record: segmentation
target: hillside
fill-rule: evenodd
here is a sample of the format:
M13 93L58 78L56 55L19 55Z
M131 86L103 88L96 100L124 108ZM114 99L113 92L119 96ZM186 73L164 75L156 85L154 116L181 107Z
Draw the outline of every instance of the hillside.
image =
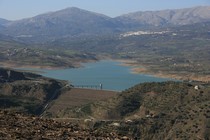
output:
M95 54L91 53L85 53L70 49L64 49L54 48L52 45L51 48L47 48L37 45L29 45L21 41L19 41L14 38L13 37L0 34L0 65L1 65L5 67L21 68L19 67L44 68L64 68L69 67L67 68L79 67L82 62L96 61L97 60L97 56Z
M62 118L66 116L66 111L76 107L85 105L98 101L106 100L107 99L115 96L119 93L118 92L102 90L88 89L73 88L64 92L54 101L50 104L50 105L42 115L46 117L55 118Z
M166 82L161 83L146 83L137 85L123 92L119 95L106 101L102 101L76 108L65 113L69 115L68 117L83 118L88 118L90 117L96 120L94 127L104 132L111 132L114 130L122 135L130 135L138 137L140 139L206 139L210 138L210 131L209 127L210 115L209 111L210 103L210 84L199 83ZM199 89L193 88L197 85L199 85Z
M11 109L24 111L29 113L38 115L42 113L42 111L47 103L54 99L61 93L62 89L62 88L68 83L64 81L60 81L43 77L40 75L30 73L26 72L21 72L10 69L8 69L0 68L0 109L4 109L8 108Z
M209 52L210 48L209 43L210 43L209 36L210 25L209 21L204 23L198 23L196 24L170 28L167 29L163 28L160 30L153 31L147 30L149 31L129 32L122 35L120 40L122 45L120 46L121 52L119 52L119 56L123 58L127 58L137 60L137 67L136 72L154 74L158 76L174 77L180 79L190 79L204 81L209 81L210 77L209 72L210 68L208 64L209 64ZM145 66L146 70L138 69L138 66L142 66L141 65Z
M24 114L19 112L0 110L0 126L1 124L0 131L0 139L101 139L106 140L113 139L128 140L128 137L122 136L119 135L113 132L114 133L100 133L96 130L94 130L86 128L80 126L76 123L64 122L60 122L50 119L45 119L29 115Z

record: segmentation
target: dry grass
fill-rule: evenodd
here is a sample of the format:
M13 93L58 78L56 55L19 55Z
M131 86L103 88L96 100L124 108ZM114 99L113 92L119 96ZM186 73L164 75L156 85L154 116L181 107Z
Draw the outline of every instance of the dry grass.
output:
M48 112L52 114L53 116L59 114L58 112L59 112L62 110L69 109L80 106L84 105L97 101L101 100L105 100L114 96L118 94L118 92L110 91L100 90L88 89L74 88L61 94L53 103L47 111Z

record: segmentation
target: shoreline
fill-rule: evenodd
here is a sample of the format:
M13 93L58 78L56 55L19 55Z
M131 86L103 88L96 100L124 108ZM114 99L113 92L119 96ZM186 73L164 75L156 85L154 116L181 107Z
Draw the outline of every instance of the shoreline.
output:
M178 80L182 80L182 81L186 80L190 81L190 80L206 82L210 81L210 75L197 75L193 73L183 74L184 75L175 72L174 70L173 73L170 73L164 72L160 70L159 71L155 73L148 68L150 67L146 65L142 65L140 64L135 60L118 59L114 59L112 60L117 61L123 63L120 65L124 66L128 66L131 67L131 73L138 74L142 74L154 76L154 77L165 78Z
M174 72L173 74L171 73L164 72L160 70L156 73L152 72L149 68L149 66L139 64L137 61L133 60L119 60L120 63L121 61L123 66L128 66L132 67L131 70L132 73L137 74L143 74L150 75L155 77L166 78L178 80L192 80L206 82L210 81L210 75L197 75L193 73L186 74L182 75L173 71Z
M53 69L51 70L56 69L60 69L67 68L63 66L63 67L49 66L34 65L26 65L28 64L22 65L23 64L19 65L21 64L8 63L4 62L2 63L1 61L0 65L1 67L8 68L19 68L17 69L26 68L30 68L34 69L32 68L37 69L49 69L49 70Z
M193 73L191 73L183 75L180 74L175 72L173 74L171 73L164 72L160 70L156 73L155 73L149 69L149 66L139 64L136 60L120 59L105 59L107 60L116 61L122 63L119 65L131 67L131 73L137 74L141 74L150 75L155 77L172 79L179 80L191 80L207 82L210 81L210 75L197 75ZM23 68L42 69L55 70L71 68L78 68L82 67L82 63L97 62L97 61L93 61L89 60L91 61L86 61L78 62L72 65L72 67L68 66L49 66L31 65L23 65L12 63L0 62L0 67L7 68L19 69ZM36 71L31 70L31 72L41 72L34 70ZM101 60L103 59L99 60L98 61L103 61ZM25 70L23 71L27 71L29 70Z

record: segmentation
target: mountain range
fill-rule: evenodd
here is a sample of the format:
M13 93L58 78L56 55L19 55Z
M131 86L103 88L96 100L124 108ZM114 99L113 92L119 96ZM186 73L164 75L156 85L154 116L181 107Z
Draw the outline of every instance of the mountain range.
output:
M183 9L169 10L156 11L136 12L123 15L113 18L109 17L105 15L96 13L73 7L64 9L59 11L46 13L30 18L23 19L14 21L9 21L4 19L0 19L0 34L5 34L17 38L21 40L42 41L50 41L61 38L67 38L88 36L93 35L97 36L113 34L120 33L128 31L143 30L154 28L187 25L204 22L210 21L210 6L202 6L196 7Z
M200 7L188 8L184 9L166 10L158 11L154 11L138 12L127 14L120 16L115 19L117 19L124 23L132 25L146 25L159 26L176 25L174 26L181 25L187 25L196 23L205 22L210 20L210 7L206 6L207 7L202 6Z

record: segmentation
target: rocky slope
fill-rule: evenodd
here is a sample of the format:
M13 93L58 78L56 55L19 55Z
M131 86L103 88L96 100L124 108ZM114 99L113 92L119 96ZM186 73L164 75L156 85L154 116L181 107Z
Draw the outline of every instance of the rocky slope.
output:
M53 100L56 100L58 96L62 93L71 90L67 82L47 78L40 75L27 72L23 72L10 69L0 68L0 133L0 139L52 139L101 139L105 140L112 139L123 139L127 140L132 138L124 135L120 135L116 132L107 132L99 131L95 128L89 126L89 121L82 120L80 121L65 121L65 119L59 122L52 119L43 119L42 117L38 117L45 111ZM81 89L84 97L86 90ZM94 96L98 96L95 90ZM92 98L88 96L89 100L95 100L89 98ZM75 103L77 99L72 99ZM91 95L93 91L89 91ZM37 116L34 116L28 114L33 114Z
M26 111L33 114L38 114L42 113L42 111L47 104L49 102L57 97L60 93L62 89L62 88L68 83L64 81L60 81L43 77L40 75L24 72L20 72L9 69L0 68L0 108L7 108Z
M76 108L65 113L70 117L91 118L94 120L102 120L104 121L99 121L93 126L100 130L106 132L110 132L114 130L119 133L123 135L130 135L134 137L138 137L140 139L146 139L150 140L155 139L206 139L206 140L210 138L210 131L209 127L210 117L210 84L196 82L194 83L165 82L161 83L148 83L137 85L123 92L116 97L112 98L107 101L99 102Z
M107 140L111 139L120 140L129 140L129 138L125 136L121 136L113 132L114 133L99 133L97 130L84 128L75 123L65 122L60 122L50 119L45 119L27 115L20 113L16 112L4 111L0 110L0 139L4 140L13 139L39 139L52 140L61 139L82 140L94 139Z

